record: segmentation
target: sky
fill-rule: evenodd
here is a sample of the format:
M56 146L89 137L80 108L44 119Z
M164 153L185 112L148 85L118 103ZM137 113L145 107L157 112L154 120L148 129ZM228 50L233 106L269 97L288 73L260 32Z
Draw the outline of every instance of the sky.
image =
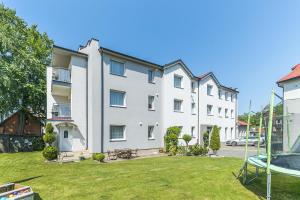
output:
M225 86L238 88L240 92L238 96L239 102L239 114L247 112L249 101L252 100L252 110L257 111L268 102L273 88L281 95L283 90L277 86L276 81L288 73L294 65L300 63L300 1L296 0L212 0L191 0L187 1L171 0L72 0L1 0L5 6L16 10L17 15L24 19L30 25L37 24L40 31L45 32L57 45L76 50L92 37L101 40L99 45L159 64L165 64L177 59L181 58L196 76L211 71L215 74L218 80Z

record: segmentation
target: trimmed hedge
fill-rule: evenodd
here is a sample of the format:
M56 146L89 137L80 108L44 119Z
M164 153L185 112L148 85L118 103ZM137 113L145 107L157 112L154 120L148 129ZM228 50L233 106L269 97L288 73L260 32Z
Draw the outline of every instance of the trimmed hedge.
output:
M105 158L105 155L102 153L95 153L92 155L92 159L100 162L103 162Z
M45 147L42 153L44 158L48 160L52 160L57 159L58 153L58 149L56 147L52 146L48 146L46 147Z

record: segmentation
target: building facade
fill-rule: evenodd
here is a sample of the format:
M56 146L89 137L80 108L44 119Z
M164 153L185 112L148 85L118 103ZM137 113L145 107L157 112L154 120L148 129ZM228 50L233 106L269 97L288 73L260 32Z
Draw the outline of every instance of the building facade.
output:
M90 39L85 46L81 46L78 51L71 50L56 46L53 50L52 63L47 69L47 119L54 124L58 137L58 146L61 151L74 151L105 152L109 150L126 148L139 149L157 149L164 146L164 134L169 126L181 126L181 134L192 134L191 144L202 143L202 132L210 131L213 125L221 126L221 142L236 137L237 89L226 87L220 84L212 72L200 77L195 76L180 59L165 65L157 64L105 48L101 47L98 40ZM218 97L220 91L221 97Z
M283 117L281 123L283 123L283 151L289 151L293 149L295 151L300 152L300 134L299 136L300 129L300 125L299 127L300 121L300 63L292 68L292 71L285 76L280 79L277 83L279 87L283 88ZM275 126L277 122L276 120Z

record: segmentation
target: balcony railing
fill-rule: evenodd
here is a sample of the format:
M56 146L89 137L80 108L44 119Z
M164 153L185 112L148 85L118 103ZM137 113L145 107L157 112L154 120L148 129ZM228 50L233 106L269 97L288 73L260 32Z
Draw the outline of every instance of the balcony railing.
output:
M52 112L52 117L55 118L70 118L71 116L71 107L69 103L55 103L54 105L53 103Z
M63 82L70 83L71 81L70 70L59 68L53 68L53 72L52 77L53 80Z

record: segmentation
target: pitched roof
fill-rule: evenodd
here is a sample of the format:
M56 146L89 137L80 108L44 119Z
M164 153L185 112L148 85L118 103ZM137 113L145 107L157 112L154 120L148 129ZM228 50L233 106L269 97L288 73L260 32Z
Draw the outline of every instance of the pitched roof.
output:
M238 125L241 126L247 126L248 124L249 123L239 120L238 121Z
M278 81L277 82L278 84L292 79L299 78L300 78L300 64L298 64L293 67L291 72L285 76L283 77Z
M209 72L204 74L198 76L198 77L200 80L205 79L205 78L210 76L211 77L212 77L218 86L226 90L229 90L233 92L239 93L238 89L236 88L227 87L221 84L216 77L213 72Z
M197 77L193 75L193 74L189 68L187 66L181 59L178 59L176 60L166 64L162 67L167 68L168 68L177 64L180 64L182 67L183 65L183 67L192 78L197 78Z

